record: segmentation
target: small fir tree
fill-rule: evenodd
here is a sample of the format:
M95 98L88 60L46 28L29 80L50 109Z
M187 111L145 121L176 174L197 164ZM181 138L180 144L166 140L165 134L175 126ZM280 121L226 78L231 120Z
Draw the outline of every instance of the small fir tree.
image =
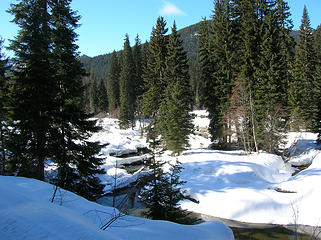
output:
M185 212L180 210L178 205L179 201L183 200L184 196L181 187L185 182L179 179L179 173L181 172L182 168L178 162L171 169L169 173L164 173L162 166L166 163L159 161L155 161L154 157L150 166L152 172L151 179L144 187L140 194L140 198L148 208L148 210L146 213L147 217L156 220L167 220L176 222L180 222L182 218L186 216Z

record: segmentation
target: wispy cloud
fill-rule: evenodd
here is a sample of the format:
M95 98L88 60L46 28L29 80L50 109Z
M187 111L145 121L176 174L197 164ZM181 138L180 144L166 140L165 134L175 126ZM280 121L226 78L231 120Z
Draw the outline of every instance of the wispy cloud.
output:
M183 12L183 11L173 4L169 2L165 1L164 4L164 6L159 10L159 14L162 15L185 15L187 14Z

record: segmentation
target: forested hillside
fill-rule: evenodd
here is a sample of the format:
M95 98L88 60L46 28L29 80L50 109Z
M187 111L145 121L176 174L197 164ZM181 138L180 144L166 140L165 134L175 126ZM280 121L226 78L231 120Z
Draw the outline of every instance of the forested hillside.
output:
M199 34L200 22L195 24L194 24L177 31L181 36L183 43L184 50L186 51L190 66L194 66L197 71L197 67L199 58L198 41L199 43ZM96 80L104 78L108 75L108 66L112 53L106 53L106 54L93 57L89 57L85 55L80 56L80 61L83 63L84 67L89 74L90 70L91 68L95 76ZM291 32L291 34L297 42L298 41L299 35L299 30L295 30Z
M199 51L198 47L199 41L200 22L178 30L181 37L184 50L187 54L191 78L191 84L194 94L194 102L197 102L198 89L199 69ZM93 77L97 83L98 82L103 79L107 80L109 69L109 64L111 57L112 53L106 53L106 54L93 57L89 57L85 55L81 56L80 60L88 74L93 74L92 78ZM299 36L299 30L293 30L290 35L294 38L297 43ZM117 54L119 55L121 51L118 51ZM210 21L207 22L210 24ZM145 45L145 43L142 44Z

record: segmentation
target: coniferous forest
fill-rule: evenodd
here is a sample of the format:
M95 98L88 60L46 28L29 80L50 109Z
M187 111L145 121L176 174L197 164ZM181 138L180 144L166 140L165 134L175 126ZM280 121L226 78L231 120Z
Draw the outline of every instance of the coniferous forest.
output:
M173 155L180 155L188 146L188 137L193 131L193 115L189 113L194 109L207 109L210 120L209 130L213 148L224 150L241 149L247 152L257 152L261 150L271 153L277 153L287 131L302 129L318 133L318 141L321 141L321 27L311 29L307 8L303 11L301 25L295 40L288 4L282 0L242 1L218 0L214 2L213 16L209 19L204 19L197 25L178 31L175 22L170 27L161 16L152 28L149 41L142 43L137 34L134 43L130 43L129 36L124 33L123 50L94 59L78 54L76 31L80 17L70 8L71 0L21 0L11 6L9 11L13 17L13 22L19 26L18 33L8 48L14 52L14 57L9 59L0 51L0 174L31 177L41 180L46 178L44 170L47 160L56 164L58 172L53 181L55 185L74 192L93 200L102 194L104 188L96 174L104 174L102 159L97 157L102 145L88 140L92 133L99 131L93 116L108 114L119 119L119 127L123 129L133 128L138 120L149 119L145 132L151 147L155 151L156 145L172 151ZM4 48L1 40L0 50Z
M130 104L126 105L133 115L127 117L129 122L141 117L152 120L147 132L149 136L156 138L161 135L167 146L175 152L180 152L187 142L183 140L190 132L189 119L183 116L188 109L206 109L210 116L210 131L214 148L226 150L240 148L249 152L262 150L272 153L276 153L286 131L302 129L320 133L320 110L318 106L320 97L320 80L318 71L320 64L318 56L320 49L320 26L315 30L311 28L307 9L304 8L300 29L294 32L292 24L290 10L286 1L229 1L217 0L214 5L213 16L209 19L203 19L200 23L178 31L174 28L170 34L163 18L159 18L151 33L150 41L141 44L137 35L135 47L131 51L137 56L134 60L135 69L132 73L134 85L140 89L134 93L135 104L134 108ZM128 50L125 45L123 50L109 55L99 56L91 60L86 57L80 58L86 68L105 79L105 85L109 86L109 114L125 118L120 104L122 90L120 73L123 68L133 63L123 63L123 55ZM170 57L176 58L171 51L170 37L178 34L180 53L186 56L182 63L176 63L178 67L172 65L172 69L179 69L181 77L188 81L179 83L184 96L188 96L182 106L183 112L177 112L171 116L166 116L162 113L170 114L169 107L173 112L180 105L177 96L173 107L167 98L176 98L165 93L174 76L167 78L172 70L168 66ZM169 136L171 131L168 119L176 119L176 124L184 128L181 135L176 132L177 139L173 143ZM94 102L93 95L88 94L87 104ZM96 108L88 106L87 111L97 113ZM171 144L179 144L172 149ZM171 95L174 88L170 86ZM167 126L161 126L165 121Z

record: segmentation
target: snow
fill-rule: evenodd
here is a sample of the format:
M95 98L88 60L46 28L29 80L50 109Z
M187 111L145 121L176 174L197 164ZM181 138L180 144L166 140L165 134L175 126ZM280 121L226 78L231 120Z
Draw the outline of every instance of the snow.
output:
M315 226L319 226L321 222L321 208L319 202L321 198L321 153L320 146L316 145L317 134L301 132L288 134L285 147L289 149L287 162L283 161L281 157L263 152L256 154L247 155L241 151L219 151L209 149L210 139L200 131L189 137L190 148L177 158L184 168L180 176L186 183L183 187L191 197L200 203L185 200L180 203L182 208L198 213L250 223L299 224ZM30 179L0 176L0 238L7 239L172 239L174 235L176 239L233 239L231 230L221 223L217 222L210 222L193 226L185 226L163 221L153 221L145 219L125 216L118 220L106 231L100 231L99 227L117 213L115 209L90 202L69 192L62 191L54 204L49 201L54 188L49 184ZM106 174L99 177L107 185L105 190L110 191L113 186L115 173L117 176L117 186L127 186L148 172L143 168L132 174L123 169L114 168L122 164L142 161L145 156L124 158L115 157L127 153L136 152L138 147L142 148L147 146L145 137L141 135L139 124L134 129L122 130L118 128L116 119L104 118L99 121L104 130L93 135L92 140L107 144L102 150L100 155L105 161ZM209 122L206 111L196 111L194 120L195 128L204 131L208 126ZM171 156L171 152L167 151L157 158L170 163L176 162L176 157ZM306 169L293 176L295 170L294 166L308 165ZM169 165L165 166L168 170Z
M219 222L210 222L203 224L191 226L181 225L163 221L154 221L145 219L126 216L124 215L120 218L109 228L105 231L100 230L100 227L118 213L115 209L90 202L70 192L61 190L52 204L50 200L54 189L50 184L32 179L18 177L0 176L0 239L12 240L23 239L37 240L44 239L75 240L79 239L83 240L118 239L116 240L129 239L138 239L142 240L146 239L171 239L174 235L176 239L220 239L225 240L234 239L231 230L223 224Z
M280 156L262 152L258 154L247 155L241 151L217 151L209 149L210 139L199 133L190 136L190 148L178 157L184 169L181 174L181 179L187 181L183 187L192 198L199 201L199 204L188 200L181 202L181 207L190 211L213 216L246 222L257 223L290 224L296 223L315 226L320 225L321 211L318 201L321 197L321 190L318 185L321 180L321 155L315 142L316 134L303 132L295 133L289 133L287 137L288 141L285 146L290 150L288 162L284 162ZM103 150L104 154L120 149L124 151L135 151L135 146L146 146L145 138L141 136L138 127L133 130L121 130L116 127L117 120L103 119L103 126L108 126L109 130L93 137L97 140L104 139L111 144ZM194 120L195 129L207 129L209 124L208 113L204 111L193 111L196 116ZM140 175L133 175L123 172L119 179L121 184L125 185L136 180ZM173 162L177 159L168 151L157 158L169 162ZM304 165L311 164L307 169L294 176L295 169L291 166ZM107 156L106 170L115 166L115 158ZM109 179L114 171L110 171L104 178ZM297 217L293 217L294 213L298 213Z

